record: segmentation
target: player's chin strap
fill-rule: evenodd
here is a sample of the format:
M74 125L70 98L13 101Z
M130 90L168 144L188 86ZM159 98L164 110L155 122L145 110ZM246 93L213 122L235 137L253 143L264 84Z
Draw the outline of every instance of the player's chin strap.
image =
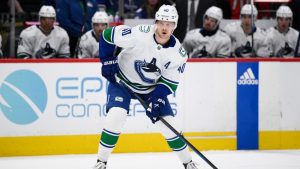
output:
M171 125L162 117L158 117L158 121L159 120L165 125L175 134L180 138L198 155L207 163L214 169L219 169L210 161L196 148L182 135ZM133 92L131 92L133 95L141 104L146 110L151 111L151 107L137 94ZM126 85L122 83L118 77L116 76L117 83L125 87L130 91L132 91Z

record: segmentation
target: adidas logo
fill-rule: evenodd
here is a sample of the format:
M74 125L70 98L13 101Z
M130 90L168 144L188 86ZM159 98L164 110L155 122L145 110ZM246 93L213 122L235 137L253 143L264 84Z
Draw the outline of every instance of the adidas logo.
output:
M237 83L239 84L237 85L258 85L259 82L258 81L255 77L253 72L251 68L249 68L242 74L244 75L241 75Z

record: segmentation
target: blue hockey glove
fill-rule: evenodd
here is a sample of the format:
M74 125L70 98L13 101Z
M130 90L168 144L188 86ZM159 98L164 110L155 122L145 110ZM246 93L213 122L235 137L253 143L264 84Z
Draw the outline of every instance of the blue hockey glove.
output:
M152 121L152 123L154 123L160 119L158 118L161 114L160 113L165 111L165 107L167 102L167 96L172 93L171 92L166 86L158 83L154 91L153 90L150 94L149 100L148 98L147 103L150 107L150 108L146 110L146 114Z
M100 59L102 63L102 76L106 78L109 82L114 83L116 82L115 75L119 70L118 64L117 57L113 56L115 57L108 57L102 58Z
M154 123L158 121L159 120L160 112L162 112L166 103L166 97L151 97L148 102L148 104L150 108L146 110L146 115L151 119L152 123Z

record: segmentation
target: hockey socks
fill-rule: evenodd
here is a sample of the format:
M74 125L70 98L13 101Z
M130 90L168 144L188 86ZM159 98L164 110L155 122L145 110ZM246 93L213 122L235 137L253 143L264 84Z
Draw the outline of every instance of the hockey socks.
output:
M184 141L182 140L176 135L167 127L160 121L159 121L155 124L157 124L165 138L169 146L176 154L179 158L182 163L189 163L192 159L191 155L189 151L188 147ZM175 126L175 124L174 117L170 116L165 116L164 119L169 123L174 126Z
M127 115L127 111L122 108L114 107L109 110L105 123L104 128L102 132L98 150L98 159L103 162L107 162L108 158L116 144L118 140L121 130L125 123Z
M166 139L168 144L169 144L169 146L176 154L179 158L182 163L187 163L191 161L192 159L188 148L186 143L181 140L177 135L176 137L168 139Z
M169 146L172 150L176 152L177 151L182 151L187 145L177 136L173 137L175 138L166 139L167 142Z

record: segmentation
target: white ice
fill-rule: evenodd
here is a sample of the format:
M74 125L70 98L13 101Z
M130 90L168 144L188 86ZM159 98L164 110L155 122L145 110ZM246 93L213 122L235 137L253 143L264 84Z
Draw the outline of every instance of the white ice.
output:
M220 169L300 169L300 150L277 150L263 151L203 151L202 153L215 165ZM96 160L96 154L91 154L87 155L71 155L39 156L17 157L4 157L0 158L0 169L91 169ZM119 154L114 153L110 157L107 169L183 169L182 165L174 153L141 153ZM192 152L193 160L199 164L199 169L211 169L211 167L204 162L197 154L193 153Z

